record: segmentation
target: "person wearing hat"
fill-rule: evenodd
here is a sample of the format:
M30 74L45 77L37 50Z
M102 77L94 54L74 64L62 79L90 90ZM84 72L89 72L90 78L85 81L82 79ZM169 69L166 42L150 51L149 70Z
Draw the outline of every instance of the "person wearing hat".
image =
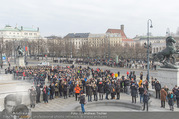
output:
M104 87L104 85L102 81L103 80L100 80L98 90L99 88L99 100L103 100Z

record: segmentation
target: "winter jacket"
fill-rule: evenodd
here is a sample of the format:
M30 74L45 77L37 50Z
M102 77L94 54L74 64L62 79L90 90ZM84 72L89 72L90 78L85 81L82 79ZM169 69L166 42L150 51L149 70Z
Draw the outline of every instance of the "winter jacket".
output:
M174 104L174 96L176 95L172 94L168 94L167 98L168 96L168 104L171 106L175 105Z
M145 88L141 87L139 89L139 94L144 94L144 89Z
M98 89L99 93L104 93L104 86L102 82L100 82L99 85Z
M136 97L137 93L137 87L135 86L131 86L131 95L132 97Z
M155 83L155 89L156 91L160 91L161 89L161 84L159 83Z
M161 94L161 101L166 101L167 92L163 89L162 88L160 92Z
M85 104L85 95L81 95L80 98L80 104Z
M80 93L81 88L78 86L76 86L74 90L75 90L75 93Z
M176 94L176 99L179 99L179 90L177 90L175 94Z
M149 103L148 102L150 98L148 93L147 93L145 94L144 94L143 98L143 102L145 103Z

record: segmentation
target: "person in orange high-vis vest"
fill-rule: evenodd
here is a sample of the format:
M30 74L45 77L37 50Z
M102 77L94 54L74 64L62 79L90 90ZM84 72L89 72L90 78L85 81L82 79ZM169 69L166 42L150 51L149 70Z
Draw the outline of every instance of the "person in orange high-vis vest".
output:
M79 94L81 90L81 89L78 84L77 85L74 90L75 90L75 94L76 100L77 102L77 97Z

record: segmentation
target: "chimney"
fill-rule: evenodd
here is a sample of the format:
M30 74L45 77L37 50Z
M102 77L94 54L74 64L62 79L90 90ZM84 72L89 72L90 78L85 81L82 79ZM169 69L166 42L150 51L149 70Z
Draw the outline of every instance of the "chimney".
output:
M121 25L121 30L124 31L124 25Z
M37 27L37 31L39 31L39 27Z
M23 26L21 26L21 30L23 30Z

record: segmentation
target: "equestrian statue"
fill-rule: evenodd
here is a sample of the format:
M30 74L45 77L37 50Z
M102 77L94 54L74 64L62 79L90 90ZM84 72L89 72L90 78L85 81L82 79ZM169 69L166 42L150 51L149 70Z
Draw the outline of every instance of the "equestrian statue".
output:
M18 56L23 56L23 52L24 52L22 48L20 47L22 46L18 46L17 48L18 54Z
M176 61L176 58L172 55L175 54L179 54L179 50L176 50L176 48L174 44L176 43L176 41L172 36L168 36L166 39L166 48L161 51L162 52L154 53L152 54L153 60L153 62L159 60L159 62L163 64L161 67L162 68L170 68L177 69L179 68L175 65Z

